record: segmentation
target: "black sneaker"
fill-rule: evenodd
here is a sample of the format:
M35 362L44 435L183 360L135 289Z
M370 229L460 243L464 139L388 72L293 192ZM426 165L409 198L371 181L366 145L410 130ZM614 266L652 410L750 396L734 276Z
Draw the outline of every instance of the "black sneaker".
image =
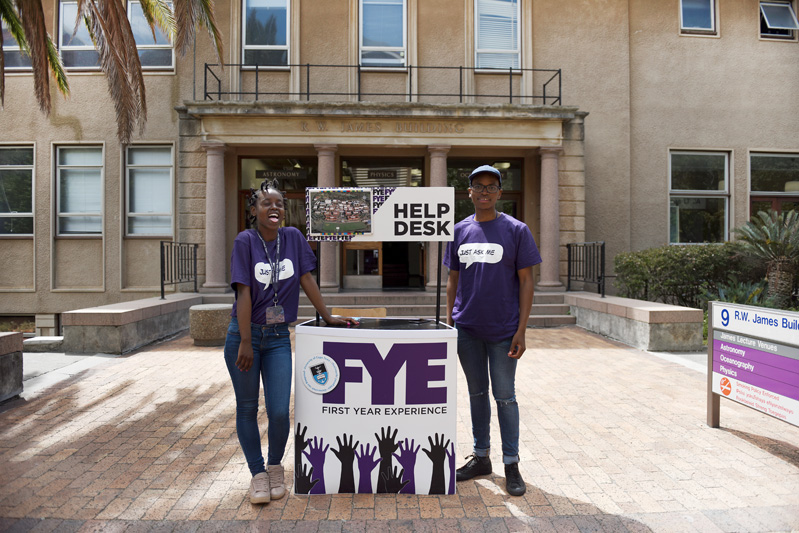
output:
M522 496L526 491L526 485L518 469L518 463L505 464L506 489L509 494L513 496Z
M481 457L474 455L472 455L467 463L456 471L456 481L465 481L481 475L487 475L492 473L492 465L489 457Z

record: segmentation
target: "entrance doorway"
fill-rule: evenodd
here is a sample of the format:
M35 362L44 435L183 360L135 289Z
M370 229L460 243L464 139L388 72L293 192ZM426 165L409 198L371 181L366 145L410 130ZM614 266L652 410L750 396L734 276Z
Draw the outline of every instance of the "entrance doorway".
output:
M342 246L342 288L347 289L400 290L424 290L425 284L424 271L424 245L420 242L344 242ZM341 186L346 187L404 187L423 186L422 173L425 161L421 158L341 158Z
M383 271L382 286L383 290L413 289L424 290L424 246L418 242L384 242L383 247Z

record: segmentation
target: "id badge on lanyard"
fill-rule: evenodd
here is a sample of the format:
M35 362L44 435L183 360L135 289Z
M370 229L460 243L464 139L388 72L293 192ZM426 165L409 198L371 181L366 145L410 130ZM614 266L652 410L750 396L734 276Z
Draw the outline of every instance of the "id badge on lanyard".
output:
M285 323L285 315L283 306L278 304L278 294L279 272L280 261L279 257L280 249L280 233L278 232L276 247L276 258L274 262L272 260L267 249L266 243L256 228L256 232L261 240L265 253L271 269L271 282L274 289L274 295L273 306L267 308L265 313L267 325Z

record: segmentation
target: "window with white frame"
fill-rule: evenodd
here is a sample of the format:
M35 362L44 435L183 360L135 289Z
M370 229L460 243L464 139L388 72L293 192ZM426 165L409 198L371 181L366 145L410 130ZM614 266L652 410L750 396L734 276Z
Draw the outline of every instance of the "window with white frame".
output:
M360 0L360 62L363 67L406 67L407 23L407 13L405 0Z
M57 160L56 179L57 235L102 234L103 150L101 146L65 146L57 148L56 162Z
M672 151L670 155L670 243L713 243L726 241L728 236L729 170L729 154L724 152Z
M0 235L33 235L33 174L34 152L33 147L17 146L0 146Z
M520 67L520 9L519 0L475 0L475 64L478 69L488 69L499 68L504 69Z
M750 158L750 215L754 215L760 211L768 211L772 209L778 212L794 210L799 210L799 153L751 153Z
M127 235L172 235L173 190L173 159L171 146L134 146L127 147L126 166L126 191Z
M4 66L5 70L10 71L27 69L31 69L31 58L19 45L16 39L8 28L5 20L2 20L0 25L2 33L2 50L4 57Z
M244 6L242 11L243 17L243 64L253 66L287 66L289 62L289 22L290 0L243 0Z
M60 23L58 40L60 53L64 67L81 68L99 68L99 54L95 48L88 29L83 19L77 19L78 7L77 2L63 0L60 4L59 23Z
M159 27L155 26L155 37L144 15L140 1L133 0L128 3L128 17L136 44L141 64L143 69L173 68L173 49L169 39Z
M778 1L759 2L760 33L762 38L779 39L795 39L799 24L792 3L788 1Z
M715 0L680 0L680 25L682 33L716 34L716 29Z

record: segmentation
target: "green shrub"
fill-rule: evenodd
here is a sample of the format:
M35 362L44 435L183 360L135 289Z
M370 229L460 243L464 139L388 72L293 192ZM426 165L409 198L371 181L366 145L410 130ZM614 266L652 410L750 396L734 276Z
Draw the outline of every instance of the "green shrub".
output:
M716 292L709 292L705 294L705 300L708 301L716 300L729 303L757 306L768 306L768 300L766 291L767 285L766 281L762 280L751 282L742 282L732 275L730 281L726 283L719 284Z
M698 308L706 306L706 293L717 294L719 285L727 283L731 275L744 282L752 282L762 280L765 272L762 265L755 264L741 252L740 246L735 243L726 243L718 245L688 245L680 246L668 245L636 252L618 254L614 259L616 278L615 284L620 296Z

